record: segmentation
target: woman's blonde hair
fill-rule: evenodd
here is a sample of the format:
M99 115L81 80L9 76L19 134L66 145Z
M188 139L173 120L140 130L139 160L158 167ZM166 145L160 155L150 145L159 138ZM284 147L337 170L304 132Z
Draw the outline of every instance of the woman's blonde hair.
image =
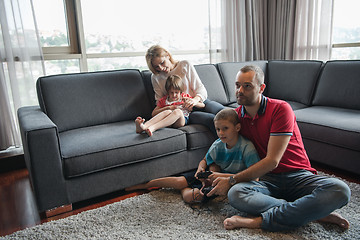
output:
M159 45L152 45L147 51L145 56L148 67L152 73L157 74L160 72L156 70L152 64L153 59L164 56L169 56L169 59L172 64L176 64L176 62L173 58L171 54L164 48Z
M184 85L182 80L180 76L176 75L170 75L167 79L165 84L165 88L168 93L172 87L175 90L180 90L182 93L184 90Z

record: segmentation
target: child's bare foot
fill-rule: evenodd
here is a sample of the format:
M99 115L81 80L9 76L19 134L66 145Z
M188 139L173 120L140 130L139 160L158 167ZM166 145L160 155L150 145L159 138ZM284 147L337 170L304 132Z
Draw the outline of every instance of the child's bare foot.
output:
M229 230L237 228L260 228L261 222L262 222L262 218L261 217L251 218L247 218L239 216L233 216L224 220L224 225L225 229Z
M153 136L152 135L152 131L149 129L147 129L145 130L149 137Z
M139 185L135 185L124 189L126 191L132 191L141 189L145 189L147 188L146 184L137 184Z
M344 229L349 229L350 225L350 223L344 218L339 214L334 212L323 218L318 220L319 222L332 223L337 225Z
M143 132L144 130L145 132L144 124L143 124L145 120L146 119L140 118L142 117L137 117L135 121L136 127L136 133L140 133L139 134Z

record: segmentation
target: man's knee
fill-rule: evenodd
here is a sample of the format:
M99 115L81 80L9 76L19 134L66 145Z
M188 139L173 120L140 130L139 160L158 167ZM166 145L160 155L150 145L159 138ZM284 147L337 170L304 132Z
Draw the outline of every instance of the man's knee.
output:
M351 191L348 185L344 182L336 178L329 178L326 183L321 186L319 186L319 189L321 189L321 195L319 203L320 205L325 204L331 204L335 207L340 208L345 205L350 201L351 193Z
M246 191L244 187L239 184L238 184L228 190L228 198L229 204L233 206L238 205L242 205L244 198L248 193Z
M334 186L336 186L335 191L334 191L339 203L342 203L342 206L346 205L350 200L351 195L351 191L349 187L345 182L338 180L338 183Z

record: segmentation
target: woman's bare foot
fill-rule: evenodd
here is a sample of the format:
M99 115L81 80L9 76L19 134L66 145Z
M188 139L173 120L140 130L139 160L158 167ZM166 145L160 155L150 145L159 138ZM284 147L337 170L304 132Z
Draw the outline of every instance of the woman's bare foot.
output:
M260 228L262 220L262 217L251 218L247 218L239 216L233 216L224 220L224 225L225 229L229 230L237 228Z
M140 133L139 134L146 130L144 127L144 124L143 124L145 121L146 120L140 117L137 117L135 121L136 127L136 133Z
M319 222L332 223L337 225L344 229L349 229L350 225L350 223L344 218L339 214L334 212L323 218L318 220Z

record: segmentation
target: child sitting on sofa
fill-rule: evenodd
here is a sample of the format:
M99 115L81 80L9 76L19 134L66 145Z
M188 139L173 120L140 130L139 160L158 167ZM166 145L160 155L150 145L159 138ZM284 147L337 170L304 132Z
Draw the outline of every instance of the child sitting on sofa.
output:
M200 161L196 172L185 173L180 176L170 177L166 177L152 180L146 183L133 186L125 189L126 191L130 191L140 189L146 189L155 187L172 188L180 190L184 201L188 203L197 202L208 200L206 195L203 192L204 187L210 185L218 177L229 177L247 168L260 160L257 152L253 144L239 134L241 127L236 111L229 108L225 108L217 113L214 119L214 123L219 139L216 140L209 149L204 159ZM206 179L199 179L198 174L204 172L208 169L212 172Z
M148 121L139 116L135 119L136 127L136 133L142 133L144 130L150 137L157 130L161 128L171 126L177 128L184 126L188 123L189 115L192 109L184 108L184 100L192 97L188 94L184 93L184 87L182 79L177 75L172 75L167 78L165 85L165 88L167 92L167 95L158 100L157 105L153 111L152 114L153 117ZM205 106L203 102L198 102L195 106L198 108L204 108Z

